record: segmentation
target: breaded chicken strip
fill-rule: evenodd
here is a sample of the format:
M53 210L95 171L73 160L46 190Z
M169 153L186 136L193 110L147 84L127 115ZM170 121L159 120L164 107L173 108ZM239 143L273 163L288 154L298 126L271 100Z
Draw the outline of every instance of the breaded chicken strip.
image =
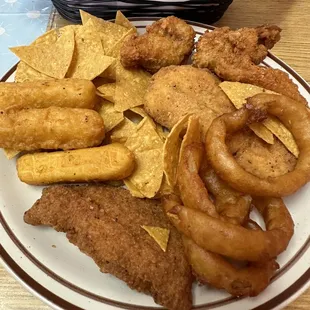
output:
M91 257L99 267L102 272L110 273L124 281L133 289L152 295L155 301L169 309L178 310L191 310L191 293L192 279L191 270L185 258L182 242L179 234L166 217L158 201L134 198L126 189L99 185L77 187L55 186L44 189L42 196L24 216L25 222L32 225L48 225L59 231L66 232L70 242L78 246L80 250ZM170 236L167 251L163 252L156 242L142 229L141 225L155 226L170 229Z
M256 85L276 92L287 96L297 101L306 102L304 98L299 94L298 88L290 79L288 75L280 70L266 67L258 66L268 54L268 49L270 49L279 41L281 29L276 26L262 26L255 28L241 28L237 30L232 30L228 27L217 28L213 31L206 31L204 35L200 37L199 41L196 47L197 51L193 58L194 65L200 68L208 68L224 80L235 81Z
M162 18L146 28L146 33L140 36L135 34L128 37L121 48L121 63L125 68L141 66L151 73L157 72L160 68L172 65L177 65L181 64L185 57L191 54L194 44L195 33L192 27L182 20L173 16Z
M187 66L170 66L162 69L153 76L145 97L144 107L149 115L157 122L163 126L170 129L185 115L192 113L199 116L203 137L208 129L213 119L225 113L234 111L235 109L225 94L218 85L218 83L214 76L205 70L186 65Z

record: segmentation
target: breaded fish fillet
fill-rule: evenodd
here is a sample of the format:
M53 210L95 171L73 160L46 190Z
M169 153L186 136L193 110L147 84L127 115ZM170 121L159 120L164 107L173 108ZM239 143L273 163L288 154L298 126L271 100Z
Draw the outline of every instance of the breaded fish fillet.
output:
M205 70L200 69L187 65L182 66L170 66L162 69L153 76L145 97L144 107L149 115L157 122L163 126L170 129L185 115L191 113L199 115L202 130L204 135L209 127L213 119L225 113L234 111L235 109L225 94L218 85L218 83L214 76Z
M160 68L171 65L177 65L181 64L185 57L191 54L194 44L195 32L192 27L182 20L173 16L168 16L170 17L163 18L146 27L146 33L139 36L135 34L128 37L121 48L121 62L124 67L134 67L141 66L151 73L157 72Z
M55 186L44 189L42 196L24 216L25 223L36 225L48 225L59 231L66 232L69 241L79 247L81 251L93 258L102 272L110 273L124 281L133 289L152 295L155 301L169 309L180 310L186 310L191 309L191 293L192 279L191 270L186 260L181 239L179 234L166 217L158 201L134 198L126 189L102 185L98 186L97 185L77 187ZM170 229L170 236L167 251L163 252L155 241L142 229L141 225L157 226Z
M270 49L279 41L281 29L276 26L272 25L270 26L262 26L255 28L241 28L234 31L228 27L217 28L213 31L206 31L200 38L196 48L197 52L193 55L193 61L194 65L200 68L207 68L218 75L221 79L246 83L256 85L271 90L289 97L297 101L306 102L299 92L297 87L285 72L276 69L258 66L268 54L268 49Z

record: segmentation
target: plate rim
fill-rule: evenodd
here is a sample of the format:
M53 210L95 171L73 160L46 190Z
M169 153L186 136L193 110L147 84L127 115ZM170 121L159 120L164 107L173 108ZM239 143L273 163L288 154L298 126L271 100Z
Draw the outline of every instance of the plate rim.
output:
M1 244L0 245L0 261L6 270L16 279L29 291L34 295L39 298L50 306L60 309L82 309L48 290L48 289L40 284L35 280L24 270L18 265ZM290 303L301 295L310 285L310 266L298 279L283 291L265 302L254 308L252 310L280 309L284 306ZM284 69L298 81L306 91L310 94L310 85L291 67L279 58L270 52L268 52L268 57L279 65ZM128 304L129 307L123 302L121 308L126 309L148 309L153 310L158 309L162 309L161 307L139 306ZM185 20L189 25L211 30L217 27L202 23L193 21ZM128 19L131 21L145 22L146 21L156 21L162 17L133 17ZM17 63L8 70L0 80L0 82L5 82L16 70L18 63ZM310 236L306 241L297 254L309 250L310 242ZM0 222L5 231L12 240L11 236L7 232L4 225L5 221L0 210ZM209 306L203 304L192 307L194 309L209 309ZM108 305L112 305L115 307L120 306L119 301L113 301L113 303L107 303ZM15 246L19 248L14 241ZM300 256L295 254L296 258Z

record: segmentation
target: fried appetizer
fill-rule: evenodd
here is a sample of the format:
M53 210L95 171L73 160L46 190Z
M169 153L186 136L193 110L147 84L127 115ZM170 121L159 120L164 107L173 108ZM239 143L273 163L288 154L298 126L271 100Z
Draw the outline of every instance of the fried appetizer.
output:
M196 114L200 119L203 135L207 131L213 119L222 114L234 111L235 109L225 94L220 88L213 75L206 71L201 69L185 65L187 66L170 66L162 69L153 76L145 97L145 108L148 114L157 122L163 126L170 129L184 116L191 113Z
M192 27L182 20L173 16L162 18L146 28L146 33L142 35L133 34L126 39L121 49L121 63L125 68L141 66L151 73L157 72L160 68L172 65L179 65L187 56L191 54L194 44L195 33Z
M0 113L0 148L8 148L16 150L26 150L28 151L42 149L61 149L65 150L72 149L78 149L100 145L105 135L103 119L96 111L85 109L51 107L44 109L38 109L12 110Z
M305 99L300 94L297 86L290 79L288 75L281 70L258 66L268 54L268 49L270 49L279 41L281 29L276 26L261 26L256 28L243 28L236 30L232 30L228 27L217 28L213 31L206 31L204 35L200 37L199 41L196 47L197 51L193 58L194 65L200 68L207 68L218 75L222 79L230 81L236 81L256 85L276 92L305 103Z
M134 198L126 189L106 186L92 186L74 187L54 186L43 189L43 195L24 216L25 222L32 225L48 225L59 231L67 233L67 238L83 252L93 259L102 272L110 273L127 283L130 288L152 295L155 302L174 310L191 310L191 293L192 279L190 267L186 260L180 235L171 225L167 219L158 201ZM163 252L159 246L141 226L146 225L170 229L170 234L167 251Z
M303 103L292 100L285 96L269 94L259 94L249 98L246 106L234 112L225 114L215 119L212 123L207 133L205 143L206 147L207 159L218 175L236 190L257 196L278 197L286 196L294 193L310 180L310 115L309 110ZM267 117L267 113L278 118L292 134L297 144L300 153L294 170L280 176L263 178L254 175L248 172L240 166L229 152L225 142L227 134L242 128L250 122L262 120Z
M135 166L135 159L133 153L124 146L118 143L114 143L108 145L92 148L68 151L34 153L21 156L17 161L17 168L18 176L23 183L38 185L66 182L83 182L96 181L121 180L129 176L132 172Z
M99 100L96 94L96 89L91 81L79 79L61 79L63 80L41 81L37 81L21 83L10 83L6 82L0 83L0 110L14 109L35 108L47 108L51 106L74 108L82 108L93 109L95 105Z

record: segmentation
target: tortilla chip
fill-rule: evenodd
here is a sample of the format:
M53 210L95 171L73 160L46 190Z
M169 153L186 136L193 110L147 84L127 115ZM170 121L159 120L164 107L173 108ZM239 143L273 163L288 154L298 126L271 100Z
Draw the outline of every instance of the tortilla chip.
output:
M152 198L156 195L160 188L162 180L163 174L163 168L162 149L158 148L140 152L134 152L136 163L136 167L134 171L131 176L127 179L132 182L139 191L147 198Z
M67 72L72 60L74 49L75 44L74 39L74 33L72 29L67 29L67 31L64 31L54 44L38 44L27 46L23 46L11 48L9 49L14 53L24 62L34 69L51 77L55 78L60 79L64 78Z
M294 138L290 131L280 122L280 120L275 117L271 116L270 116L265 120L263 122L264 126L265 126L278 138L293 155L294 155L297 159L299 155L299 150Z
M136 32L132 29L130 29L124 34L122 38L117 41L113 46L107 49L105 49L106 55L112 57L116 58L120 58L120 50L127 36L132 34Z
M137 126L137 132L130 136L129 137L124 145L134 153L136 161L136 167L132 175L128 179L146 198L153 198L160 188L162 182L163 172L163 142L157 133L155 124L149 117L145 117Z
M125 178L124 183L129 191L130 191L131 195L138 198L145 198L145 197L136 187L130 180L126 179Z
M10 160L12 159L20 153L20 151L11 149L3 149L6 157L8 157L6 158Z
M145 117L149 116L145 110L144 110L142 106L136 106L138 107L134 107L130 109L133 112L139 115L144 118Z
M165 228L164 228L149 226L142 225L141 227L151 236L165 253L167 248L170 232L171 231Z
M126 70L118 61L116 68L116 78L115 101L115 109L121 112L125 111L134 107L142 105L144 101L144 97L151 78L150 74L140 69Z
M53 29L46 32L42 35L36 39L31 44L31 45L35 45L40 44L50 45L56 42L58 38L57 33L55 29Z
M190 116L188 120L188 123L186 133L183 138L180 149L179 162L183 155L185 147L193 143L200 143L201 141L200 128L199 118L196 116Z
M249 128L260 138L269 144L274 144L274 137L272 132L261 123L251 123L253 124L249 124Z
M137 132L128 138L125 144L125 146L129 148L131 151L136 152L142 152L151 150L159 148L162 149L163 147L163 142L156 132L156 128L155 124L150 117L145 117L137 126L136 128Z
M97 94L101 97L114 103L115 91L116 84L114 83L106 83L108 84L104 84L98 87L97 90L100 92Z
M176 184L177 172L177 166L178 166L181 143L182 142L180 136L181 132L186 129L186 126L190 115L188 114L181 119L174 125L169 134L165 142L164 147L164 172L167 179L167 184L173 188Z
M101 77L115 81L116 81L116 71L117 61L116 61L110 65L101 75L100 73L100 77Z
M84 26L78 28L75 34L75 39L76 45L72 61L66 77L71 78L75 78L86 79L91 80L98 76L111 65L114 61L114 59L110 57L104 55L104 51L101 42L100 38L94 30L93 25L91 20Z
M104 121L105 131L106 133L110 131L124 120L124 117L122 112L116 112L114 108L114 104L106 100L102 100L101 107L98 112L100 114Z
M115 23L116 24L124 27L128 29L133 29L137 34L137 30L136 28L126 17L122 12L118 10L116 14Z
M263 92L276 94L277 93L262 88L254 85L244 83L224 81L225 82L223 82L219 84L220 88L224 91L227 96L231 101L236 108L238 109L242 108L245 103L246 105L246 99L255 95Z
M174 193L175 193L174 187L173 189L168 183L165 174L163 177L161 186L155 198L160 198L167 195Z
M128 29L124 27L104 20L96 17L80 9L80 13L83 25L85 25L90 20L93 22L94 28L100 37L101 40L105 51L111 49L116 42L121 39L126 32L128 32Z
M285 126L275 117L270 116L261 123L254 123L249 126L257 135L268 143L272 144L274 140L273 139L273 134L278 138L295 157L298 157L299 151L296 143L293 136ZM237 108L241 108L246 102L246 98L251 97L259 93L263 93L278 94L254 85L241 83L237 82L231 82L225 81L219 85L229 98L235 106ZM263 125L266 129L262 128Z
M164 129L161 125L157 124L156 125L156 130L158 134L164 143L167 138L169 134L169 132L164 130Z
M55 79L42 73L34 69L21 60L17 66L17 67L14 80L17 83L27 82L39 80L53 80Z
M127 138L131 136L135 133L136 133L136 129L137 125L133 122L129 120L129 119L125 117L123 121L112 130L111 135L111 141L113 142L117 142L122 143L124 144L127 140Z
M275 93L250 84L248 84L237 82L233 82L225 81L219 84L219 85L237 109L239 109L246 104L246 99L260 93L264 92L271 93ZM274 144L274 138L272 133L261 123L254 123L248 126L252 129L255 134L266 142L270 144Z

